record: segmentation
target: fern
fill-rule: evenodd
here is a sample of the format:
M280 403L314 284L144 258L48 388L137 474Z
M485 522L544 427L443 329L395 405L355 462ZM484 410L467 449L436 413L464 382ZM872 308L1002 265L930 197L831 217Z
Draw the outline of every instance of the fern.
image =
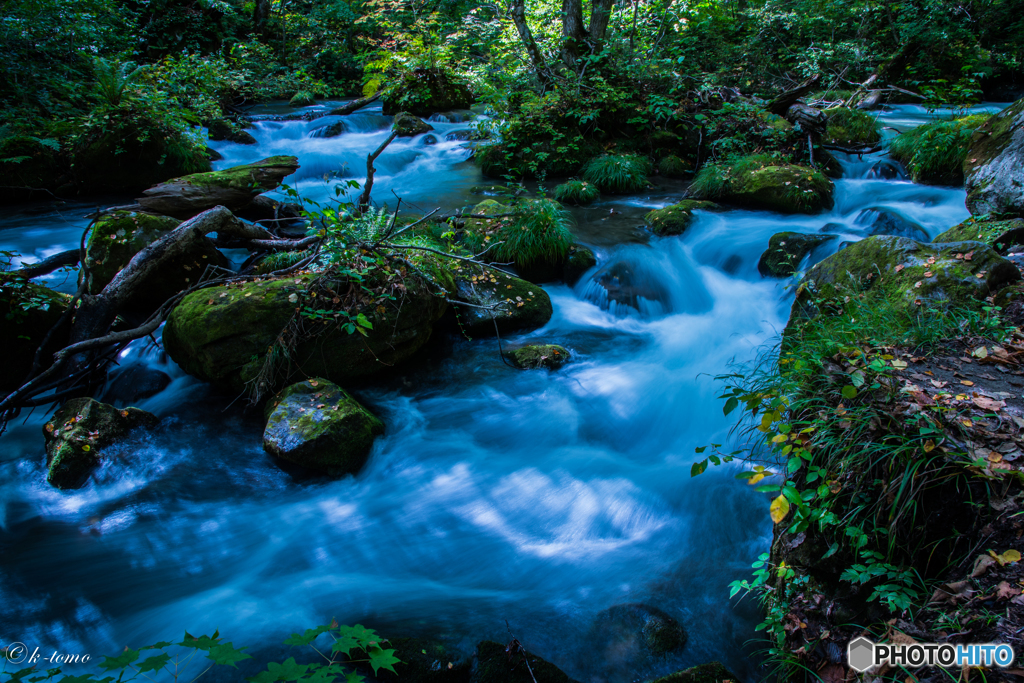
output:
M132 61L115 64L102 57L94 57L94 68L99 92L102 98L111 106L119 105L128 86L145 71L146 66L138 66Z
M892 157L905 165L913 181L956 184L963 181L963 165L974 130L988 119L988 115L973 115L959 119L928 123L903 133L891 141L889 151Z

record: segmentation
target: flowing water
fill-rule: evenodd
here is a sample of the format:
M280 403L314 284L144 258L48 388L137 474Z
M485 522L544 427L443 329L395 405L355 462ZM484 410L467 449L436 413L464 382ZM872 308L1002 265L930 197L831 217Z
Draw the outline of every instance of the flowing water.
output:
M727 371L732 360L749 362L775 340L787 320L793 282L761 278L755 266L771 235L785 230L836 235L809 257L815 261L870 233L898 233L926 240L967 217L962 189L913 185L882 154L845 159L834 211L808 217L749 211L701 212L683 237L651 238L641 229L643 213L678 200L680 185L667 183L643 196L606 197L590 208L575 210L580 240L594 246L600 263L574 287L547 285L555 313L547 327L507 341L555 341L571 349L574 361L557 372L512 370L501 363L493 340L439 341L423 359L391 378L354 388L360 399L386 421L387 429L359 476L329 481L284 469L261 450L261 422L179 370L150 340L129 346L100 398L118 405L134 404L164 418L161 426L110 449L94 479L81 491L59 492L45 484L41 411L13 424L0 444L0 641L96 655L217 628L237 644L278 642L291 632L335 620L376 626L384 635L440 634L468 652L479 639L509 640L505 620L525 645L580 680L627 683L718 658L747 681L760 677L752 630L760 618L753 604L728 598L728 582L749 577L749 566L772 537L766 498L736 479L728 465L690 478L695 446L731 442L714 375ZM276 154L296 154L303 168L287 182L308 198L327 202L340 182L365 177L365 157L385 139L390 120L377 110L310 121L266 118L255 123L256 146L216 143L223 167ZM471 125L435 117L433 138L397 139L378 160L374 199L421 211L461 207L482 199L468 188L487 183L468 159L471 151L450 134ZM689 632L689 644L678 654L647 660L594 631L595 617L613 605L638 602L656 606L678 619ZM38 258L77 245L89 204L11 210L0 224L0 247ZM610 300L596 281L605 273L630 273L638 294L632 306ZM898 109L883 116L907 122L918 113ZM264 656L282 658L295 654L266 647ZM323 136L332 123L340 134Z

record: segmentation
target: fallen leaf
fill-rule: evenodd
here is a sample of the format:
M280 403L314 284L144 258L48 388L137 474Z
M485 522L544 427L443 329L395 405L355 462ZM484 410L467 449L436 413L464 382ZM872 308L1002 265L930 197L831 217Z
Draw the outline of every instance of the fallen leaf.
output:
M906 368L908 364L904 361L898 360L894 360L890 363L894 369L901 370Z
M988 551L990 556L1001 566L1021 561L1021 553L1017 550L1013 549L1009 549L998 555L992 550Z
M997 411L1005 407L1006 403L1002 401L993 400L983 396L977 396L972 399L972 401L975 405L983 410L993 411Z
M967 386L974 386L974 382L969 380L962 380L961 379L960 384Z
M930 380L930 382L934 387L939 388L945 387L948 383L949 382L936 380L932 379L934 380Z
M924 272L924 276L929 278L932 277L933 277L933 272L929 271Z
M780 495L773 500L770 506L770 515L773 523L778 524L787 516L790 508L790 504L784 495Z
M985 358L988 356L988 352L985 346L981 346L972 351L972 356L979 358Z
M1003 600L1007 600L1016 596L1022 593L1021 589L1011 586L1007 581L1003 581L998 584L996 594L997 599Z
M996 564L996 560L992 557L988 555L979 555L976 559L971 574L971 578L976 578L981 576L986 573L989 568Z
M903 270L906 266L902 264L898 265L894 269L897 273Z

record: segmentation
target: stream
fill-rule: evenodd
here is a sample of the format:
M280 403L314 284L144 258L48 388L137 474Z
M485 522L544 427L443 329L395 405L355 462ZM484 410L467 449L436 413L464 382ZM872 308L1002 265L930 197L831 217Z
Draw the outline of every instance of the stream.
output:
M771 542L767 497L733 477L738 468L723 465L691 479L695 447L732 441L715 377L771 348L788 319L794 280L762 279L756 265L772 234L786 230L837 235L808 257L816 262L848 243L878 232L928 239L968 217L963 189L912 184L895 164L878 154L841 159L846 176L836 182L836 207L826 214L789 216L753 211L702 212L682 237L657 238L641 229L645 212L677 202L684 184L653 177L656 188L640 196L605 196L586 209L573 209L579 240L595 249L599 264L574 287L547 285L555 315L545 328L505 340L558 342L571 350L574 360L558 372L513 370L501 363L494 340L436 340L425 355L391 377L351 389L388 426L359 475L331 481L286 470L261 450L262 421L182 372L151 340L139 340L126 349L99 399L121 406L134 405L162 416L162 425L107 450L104 465L83 489L63 493L46 485L41 410L12 423L0 444L0 642L99 655L213 630L278 662L296 652L266 645L323 622L364 623L387 636L440 635L468 653L480 639L509 641L505 620L524 645L581 682L623 683L718 659L747 682L761 678L754 627L762 618L752 600L728 599L730 581L749 578L751 563ZM271 104L254 112L256 145L211 143L223 156L218 169L279 154L297 154L302 168L285 182L318 203L330 199L338 182L364 180L366 156L386 138L391 123L377 105L344 117L277 121L290 108ZM378 160L373 199L413 212L456 209L484 200L470 188L489 184L469 158L471 150L452 133L472 128L470 111L432 117L433 134L397 139ZM6 207L0 215L0 250L17 250L29 262L77 245L89 210L124 198ZM625 602L650 604L678 619L690 636L685 649L660 658L643 657L621 643L604 641L593 629L598 613ZM593 278L614 267L628 267L649 294L635 309L609 300ZM884 125L903 130L936 114L902 104L880 115ZM52 275L45 282L65 291L74 289L73 276ZM322 136L333 123L341 134Z

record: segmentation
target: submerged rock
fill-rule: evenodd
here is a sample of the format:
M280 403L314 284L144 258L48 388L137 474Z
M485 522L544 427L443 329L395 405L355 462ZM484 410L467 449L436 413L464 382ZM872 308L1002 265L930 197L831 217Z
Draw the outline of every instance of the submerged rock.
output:
M711 201L685 200L676 204L660 209L649 212L645 217L645 221L655 234L663 236L680 235L688 228L693 219L693 210L714 210L718 206Z
M384 433L384 424L340 387L321 377L292 384L274 397L268 407L268 419L263 438L263 448L274 456L310 469L333 475L354 474L365 464L375 438Z
M657 272L644 268L642 264L623 260L605 264L593 277L593 281L604 290L608 302L615 302L635 309L642 312L646 312L641 300L661 305L667 312L671 304L670 292L661 280Z
M434 130L433 127L421 119L407 112L399 112L394 116L393 130L397 132L398 137L413 137Z
M988 214L1004 214L1024 216L1024 98L990 118L976 129L972 137L963 168L967 193L967 207L973 215Z
M454 298L468 305L456 307L461 329L467 334L474 336L491 336L495 334L495 325L501 334L536 329L546 324L554 313L549 296L540 286L491 268L479 266L464 266L454 271L455 283Z
M831 240L835 236L825 235L812 235L793 232L775 233L770 239L768 249L762 254L758 263L758 269L763 277L787 277L795 273L803 259L819 245Z
M576 683L556 666L531 653L509 657L506 651L506 646L492 641L484 641L478 644L476 657L477 661L472 680L477 683Z
M885 208L873 208L863 210L857 217L855 222L860 225L866 226L870 235L890 235L906 237L923 241L928 241L928 235L924 228L893 210Z
M70 299L68 295L59 293L11 273L0 273L0 342L4 355L4 362L0 364L0 391L4 396L24 383L33 364L37 349L67 309ZM65 346L68 341L70 325L65 325L53 335L40 356L41 369L47 369L53 363L53 354Z
M247 207L257 195L275 188L287 177L299 168L297 158L293 156L274 156L255 162L218 171L194 174L172 179L145 190L137 202L144 208L155 213L182 218L188 218L215 206L221 205L233 211Z
M547 368L551 370L559 369L571 358L567 349L559 345L549 344L533 344L506 351L505 356L511 364L520 369L532 369Z
M583 275L597 264L597 259L592 250L586 247L579 245L575 245L570 248L568 257L563 268L563 281L570 286L575 285L583 276Z
M739 678L726 669L724 665L717 661L700 665L670 674L654 681L653 683L738 683Z
M90 273L89 290L90 294L98 294L139 251L176 228L181 222L173 218L132 211L117 211L97 221L90 233L86 248L86 264ZM211 240L204 236L195 241L188 251L172 259L147 279L144 286L133 292L128 304L130 308L143 311L154 310L174 295L196 283L209 266L230 267L230 261L216 248Z
M402 661L394 665L395 674L382 669L378 673L375 678L382 683L468 683L471 678L472 659L454 650L438 640L427 638L389 638L388 647L395 649L395 655Z
M1024 245L1024 219L996 220L991 219L981 220L971 218L937 235L932 241L938 243L971 240L981 241L995 248L999 253L1004 254L1012 247L1016 245Z
M81 487L91 473L100 463L102 449L124 438L132 430L138 427L152 427L159 421L150 413L134 408L118 409L90 398L76 398L68 401L58 410L44 428L47 458L47 481L56 488L68 489Z
M616 652L615 658L629 659L631 655L644 654L660 656L683 648L687 641L687 634L681 625L673 618L666 613L654 607L638 603L631 603L614 606L598 614L589 639L599 648Z

